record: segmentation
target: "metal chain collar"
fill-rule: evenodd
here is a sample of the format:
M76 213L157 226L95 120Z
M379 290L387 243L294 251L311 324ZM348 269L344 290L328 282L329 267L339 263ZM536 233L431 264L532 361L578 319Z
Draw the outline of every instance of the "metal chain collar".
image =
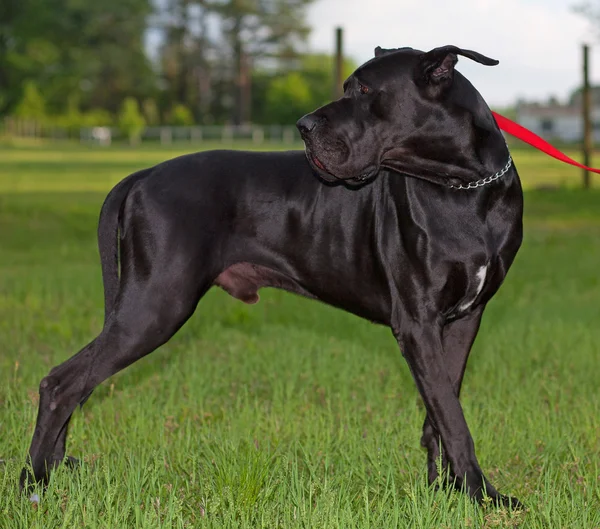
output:
M485 186L499 179L505 175L508 171L512 165L512 159L509 153L508 161L506 165L502 170L491 176L475 181L470 182L467 184L453 185L448 186L453 189L473 189Z

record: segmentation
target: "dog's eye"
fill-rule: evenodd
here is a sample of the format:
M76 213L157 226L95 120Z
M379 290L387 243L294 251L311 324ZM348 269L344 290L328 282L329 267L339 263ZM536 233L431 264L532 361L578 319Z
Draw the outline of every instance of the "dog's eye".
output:
M361 84L359 84L359 89L362 95L363 94L368 94L370 90L369 88Z

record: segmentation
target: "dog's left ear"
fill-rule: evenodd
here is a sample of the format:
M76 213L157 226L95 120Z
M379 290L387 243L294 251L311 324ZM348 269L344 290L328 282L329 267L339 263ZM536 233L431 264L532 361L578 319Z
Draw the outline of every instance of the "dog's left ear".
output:
M385 49L379 46L377 46L374 51L374 55L376 58L391 53L399 51L410 50L412 50L412 48L408 47L395 48L389 49Z
M475 51L462 49L451 45L433 49L420 57L420 62L419 67L421 71L422 77L426 82L438 84L447 81L451 81L454 73L454 68L458 60L457 55L461 55L469 58L479 63L489 66L497 65L499 61L487 57Z

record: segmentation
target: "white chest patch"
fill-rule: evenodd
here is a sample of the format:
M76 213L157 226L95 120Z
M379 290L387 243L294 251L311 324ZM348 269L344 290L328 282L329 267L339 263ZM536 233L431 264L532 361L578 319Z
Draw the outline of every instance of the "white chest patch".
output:
M487 266L482 266L476 273L477 280L477 284L476 291L469 301L465 302L459 306L459 311L464 311L470 307L474 302L478 296L481 292L485 283L487 272Z

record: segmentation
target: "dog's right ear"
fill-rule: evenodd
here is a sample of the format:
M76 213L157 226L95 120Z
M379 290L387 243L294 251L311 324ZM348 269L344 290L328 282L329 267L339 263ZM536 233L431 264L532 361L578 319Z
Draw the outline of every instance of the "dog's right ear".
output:
M474 61L487 66L493 66L498 65L499 61L492 59L472 50L461 49L456 46L449 45L434 49L420 56L420 67L422 79L427 83L439 84L452 81L455 66L458 60L458 55L464 56Z

